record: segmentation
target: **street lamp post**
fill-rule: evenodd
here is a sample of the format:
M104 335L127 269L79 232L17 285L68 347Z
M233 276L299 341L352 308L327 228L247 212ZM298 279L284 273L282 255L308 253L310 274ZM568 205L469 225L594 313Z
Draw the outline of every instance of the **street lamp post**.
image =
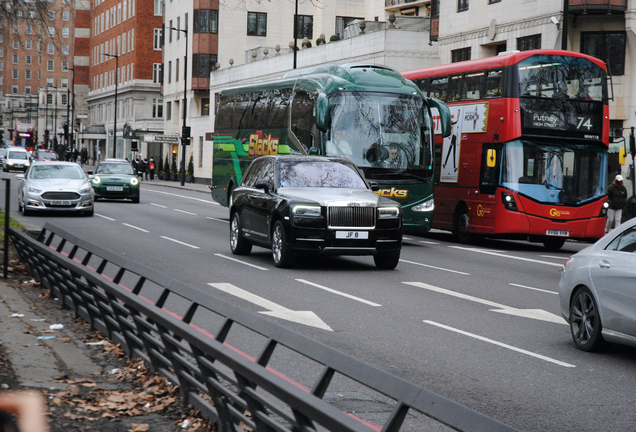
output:
M170 30L180 31L185 33L185 46L184 69L184 88L183 111L183 120L181 137L182 143L182 155L180 165L180 183L183 187L185 183L185 161L187 140L189 139L190 133L189 129L186 124L187 120L187 71L188 57L187 53L188 33L188 29L181 29L170 27ZM187 22L185 24L187 27Z
M116 60L115 83L115 99L114 114L113 137L113 150L112 157L116 159L116 135L117 113L117 108L118 86L118 76L119 72L118 63L119 55L115 55L111 54L103 53L103 55L117 59Z
M294 42L293 65L293 69L297 69L297 39L298 27L297 29L298 23L298 0L295 0L295 4L294 25L293 26L294 35L293 36Z
M69 68L72 72L71 94L72 99L71 110L71 119L69 119L69 131L71 139L71 143L73 141L74 133L75 118L74 109L75 105L74 104L74 81L75 69L73 68Z

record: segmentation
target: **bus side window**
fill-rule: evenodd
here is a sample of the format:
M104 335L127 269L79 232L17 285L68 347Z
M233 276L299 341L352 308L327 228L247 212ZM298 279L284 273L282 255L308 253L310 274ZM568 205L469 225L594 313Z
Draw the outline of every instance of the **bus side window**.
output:
M486 97L489 98L502 97L503 73L503 69L497 69L493 70L486 71Z
M464 76L462 88L463 88L461 96L462 100L474 100L481 99L482 89L484 81L484 72L476 72L474 73L468 73Z
M234 102L232 96L223 96L220 100L218 106L217 112L215 120L216 124L215 127L215 131L222 131L231 129L232 117Z
M460 100L460 95L461 75L450 76L450 81L448 97L448 102L452 102Z
M444 101L446 100L447 91L448 83L448 77L438 77L436 78L432 78L430 82L429 89L429 97Z
M485 143L482 147L480 179L480 193L485 194L494 194L499 184L500 162L502 155L502 144ZM493 150L496 159L494 167L489 167L488 165L489 150ZM493 152L490 152L491 156Z
M418 87L424 96L427 96L428 90L428 84L429 82L427 78L422 78L424 79L415 80L414 82Z
M303 153L308 153L313 141L312 131L316 121L315 115L316 95L303 90L297 90L293 97L291 119L291 130L304 148Z

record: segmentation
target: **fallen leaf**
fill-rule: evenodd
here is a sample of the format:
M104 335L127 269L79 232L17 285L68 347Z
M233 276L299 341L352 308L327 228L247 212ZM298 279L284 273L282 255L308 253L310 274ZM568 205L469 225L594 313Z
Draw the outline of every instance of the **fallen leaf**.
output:
M130 428L128 432L144 432L149 430L149 425L147 424L140 424L132 423L132 427Z

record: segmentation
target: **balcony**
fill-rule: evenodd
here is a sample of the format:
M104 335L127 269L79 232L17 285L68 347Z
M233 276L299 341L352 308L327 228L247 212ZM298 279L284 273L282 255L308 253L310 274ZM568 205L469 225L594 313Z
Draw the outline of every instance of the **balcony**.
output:
M569 13L573 15L601 14L624 13L627 7L627 0L569 0Z

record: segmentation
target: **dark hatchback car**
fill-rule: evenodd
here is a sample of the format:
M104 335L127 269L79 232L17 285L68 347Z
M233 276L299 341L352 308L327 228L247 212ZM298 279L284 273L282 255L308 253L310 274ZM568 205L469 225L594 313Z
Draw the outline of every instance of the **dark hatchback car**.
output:
M402 239L402 213L400 204L377 195L350 160L312 156L263 156L253 161L246 171L240 186L233 191L230 209L230 244L232 252L238 255L250 253L253 245L272 249L274 264L278 267L290 267L297 256L321 254L342 255L373 255L376 266L382 269L394 269L399 261Z
M134 203L140 203L140 181L132 166L128 161L121 159L106 159L97 166L94 177L92 179L92 185L95 192L95 199L130 199Z

